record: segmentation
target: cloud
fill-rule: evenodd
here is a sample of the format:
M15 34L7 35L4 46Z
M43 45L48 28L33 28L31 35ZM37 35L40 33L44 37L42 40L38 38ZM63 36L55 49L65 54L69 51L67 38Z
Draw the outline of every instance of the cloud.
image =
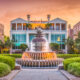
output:
M31 14L31 19L34 20L35 20L35 17L38 21L38 19L40 20L41 18L45 20L46 20L46 16L47 14L51 14L52 15L52 19L58 17L59 17L66 20L73 25L80 20L79 16L80 14L79 15L80 11L80 0L0 0L0 23L3 23L5 26L5 33L9 35L10 25L9 25L11 20L17 18L17 17L21 17L25 19L26 19L26 15L29 14Z

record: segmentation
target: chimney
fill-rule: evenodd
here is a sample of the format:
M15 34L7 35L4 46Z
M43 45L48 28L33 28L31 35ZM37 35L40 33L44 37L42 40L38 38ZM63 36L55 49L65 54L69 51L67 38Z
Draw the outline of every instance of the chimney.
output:
M50 14L47 15L48 23L49 23L51 16Z
M30 21L30 15L28 13L27 18L29 24Z

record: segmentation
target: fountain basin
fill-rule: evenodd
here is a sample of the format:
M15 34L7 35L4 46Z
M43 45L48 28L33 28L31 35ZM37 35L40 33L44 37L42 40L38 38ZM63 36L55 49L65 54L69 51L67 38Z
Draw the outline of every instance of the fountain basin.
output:
M62 58L58 58L55 60L35 60L23 59L16 59L16 62L22 66L23 67L55 67L62 63L63 61L63 59Z
M26 51L28 52L24 52L22 57L23 61L24 59L33 60L55 60L57 58L55 52L49 51L51 52L46 52L38 51L34 52Z

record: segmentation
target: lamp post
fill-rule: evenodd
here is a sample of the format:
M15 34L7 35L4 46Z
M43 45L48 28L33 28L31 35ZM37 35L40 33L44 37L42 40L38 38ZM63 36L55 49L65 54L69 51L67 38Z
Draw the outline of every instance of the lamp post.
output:
M51 16L50 14L47 15L48 23L49 23Z

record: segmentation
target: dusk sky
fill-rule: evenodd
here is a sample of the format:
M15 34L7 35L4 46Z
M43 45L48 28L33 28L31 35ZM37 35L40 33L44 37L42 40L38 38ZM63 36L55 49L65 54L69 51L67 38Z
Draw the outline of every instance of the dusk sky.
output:
M63 19L67 21L69 25L70 23L73 28L73 25L80 21L80 0L0 0L0 23L4 24L5 28L5 34L9 36L10 32L10 21L16 18L20 17L26 19L27 19L26 16L28 14L32 15L31 16L31 20L42 20L40 19L44 20L47 20L47 16L45 15L50 14L51 14L51 19L57 18L58 17Z

